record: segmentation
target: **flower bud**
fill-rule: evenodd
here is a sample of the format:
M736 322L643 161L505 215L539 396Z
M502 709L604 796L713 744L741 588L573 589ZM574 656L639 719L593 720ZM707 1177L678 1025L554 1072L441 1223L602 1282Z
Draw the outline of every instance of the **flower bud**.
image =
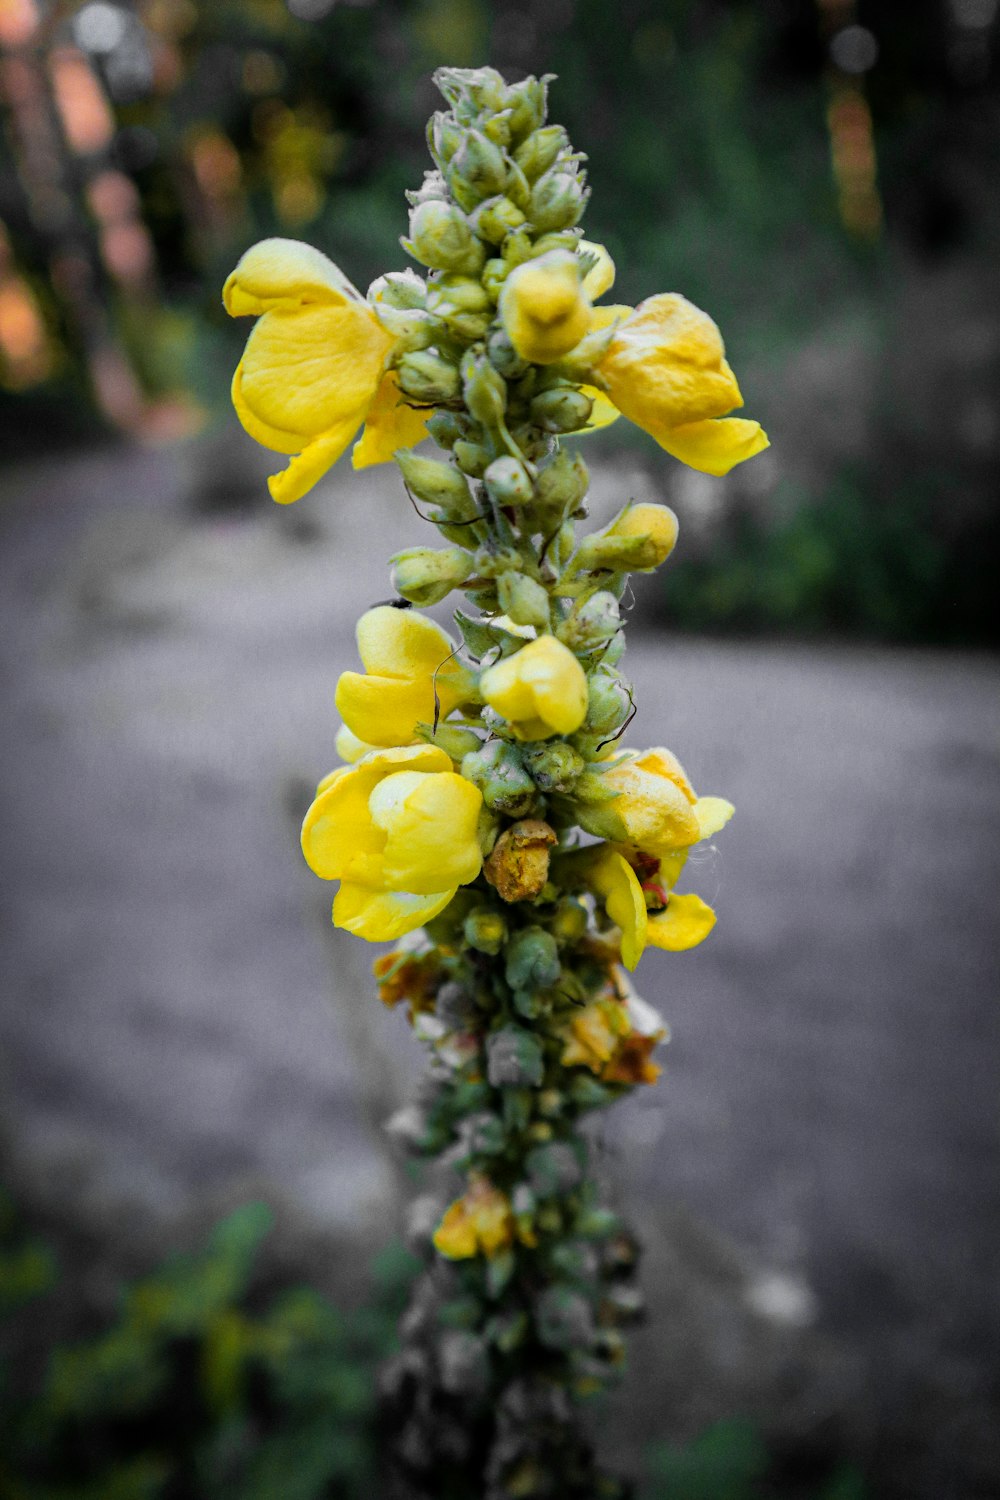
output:
M463 138L463 133L451 112L437 111L431 116L427 126L427 138L429 151L440 168L444 170L456 152Z
M460 984L454 981L448 981L439 989L435 998L435 1015L451 1030L463 1031L469 1029L478 1019L479 1013L473 995Z
M599 671L592 674L588 680L588 706L583 728L585 733L610 733L622 724L631 706L628 693L620 678Z
M401 272L390 272L379 277L368 287L367 300L373 304L380 304L404 310L424 308L427 289L425 281L412 270L405 269Z
M532 187L528 218L538 232L555 231L572 227L577 223L583 212L588 194L581 177L576 171L556 166L542 175Z
M517 1025L507 1025L489 1036L486 1043L488 1080L492 1087L517 1087L536 1088L541 1084L544 1074L544 1062L541 1044L531 1032Z
M532 482L522 464L516 459L510 456L505 456L490 463L483 476L490 496L494 503L503 506L518 506L526 504L533 496Z
M407 549L391 557L393 587L405 598L419 607L428 607L439 602L468 578L472 570L471 555L456 545L445 549L417 548Z
M501 950L507 938L507 925L501 913L485 907L477 907L466 917L463 929L466 941L477 951L495 957Z
M516 230L525 223L525 213L505 195L499 195L488 199L477 208L471 217L471 224L478 237L494 245L500 245L511 231Z
M420 188L416 190L406 190L405 195L410 205L414 207L421 203L436 200L444 202L449 201L449 193L447 184L441 172L437 171L426 171Z
M587 492L590 481L586 465L579 455L561 447L554 460L540 471L535 482L536 503L544 530L549 531L563 516L574 514Z
M581 391L570 386L560 386L538 393L530 403L531 420L548 432L563 433L576 431L588 424L593 408L593 401Z
M432 403L453 400L459 393L461 386L459 373L454 364L428 349L405 354L399 362L397 369L399 384L404 393L421 402Z
M534 182L554 164L561 153L570 149L570 143L564 127L552 124L535 130L516 148L512 158L530 182Z
M462 358L461 373L464 398L469 411L475 420L488 427L496 427L502 420L506 409L507 395L506 383L485 357L469 349Z
M587 930L588 918L587 910L581 902L572 897L564 897L558 904L551 919L550 928L558 943L576 944Z
M474 275L480 271L486 258L485 248L473 233L464 214L455 205L434 199L416 205L410 215L410 239L402 241L403 247L418 260L431 268Z
M525 374L529 366L516 352L505 329L501 326L491 334L487 342L487 350L491 363L496 370L507 379L516 379Z
M583 1174L581 1163L577 1154L570 1145L563 1141L535 1148L528 1153L525 1159L528 1180L537 1199L543 1200L563 1197L580 1183Z
M460 763L467 754L474 753L480 746L482 742L479 736L473 731L454 723L439 723L436 730L429 726L418 725L415 732L419 740L443 749L454 762Z
M433 345L441 335L441 323L424 309L401 309L377 302L372 309L380 323L394 340L393 355L397 359L404 353L426 349Z
M539 790L545 793L569 791L586 765L582 756L565 741L543 742L524 751L525 764Z
M462 471L471 477L478 478L482 477L490 461L490 455L487 449L479 444L460 439L454 443L453 448L454 457Z
M498 603L504 614L519 625L531 625L548 628L549 623L550 604L548 593L541 584L522 573L513 570L503 573L499 578L497 584Z
M429 434L439 446L451 450L457 441L465 435L467 425L461 417L454 412L446 410L438 410L427 418L426 426Z
M466 755L462 761L461 774L481 790L485 806L492 811L515 817L520 816L533 805L536 795L535 783L525 768L517 749L504 740L490 740L478 750Z
M539 819L525 818L511 825L499 838L484 866L484 877L507 903L533 899L540 895L548 881L550 850L557 842L557 835L548 824Z
M627 506L604 531L585 538L577 552L576 563L578 570L652 571L670 556L678 536L678 521L670 507L644 502Z
M594 1333L593 1311L586 1297L564 1284L557 1284L546 1288L538 1297L535 1304L535 1324L539 1340L546 1348L563 1351L588 1349Z
M451 332L462 338L471 339L482 337L492 320L493 314L492 304L478 279L451 273L431 282L428 289L427 300L428 311L443 322Z
M509 271L526 262L536 257L537 253L532 237L524 230L519 230L511 233L504 242L502 249L501 256Z
M501 257L495 257L487 260L481 274L482 285L493 303L498 300L504 281L510 269L510 264Z
M418 502L440 506L450 518L466 519L475 513L476 507L466 480L451 463L417 456L411 449L398 449L394 457L402 473L406 486Z
M581 652L597 648L614 637L621 629L620 606L614 595L602 589L576 606L557 632L559 638L574 651Z
M531 76L508 87L506 101L510 114L509 120L511 136L516 139L520 139L543 124L546 116L547 102L547 86L550 75L544 75L541 79Z
M553 363L573 348L590 329L591 304L583 289L578 259L567 250L556 250L520 265L507 276L499 301L500 315L513 347L529 363L542 364Z
M507 178L507 169L502 150L479 130L471 129L464 132L462 141L449 163L447 175L450 187L460 202L465 194L474 202L479 202L502 192Z
M511 989L531 991L549 988L558 980L561 968L557 945L551 934L541 927L532 926L515 933L506 946L505 955L505 978Z

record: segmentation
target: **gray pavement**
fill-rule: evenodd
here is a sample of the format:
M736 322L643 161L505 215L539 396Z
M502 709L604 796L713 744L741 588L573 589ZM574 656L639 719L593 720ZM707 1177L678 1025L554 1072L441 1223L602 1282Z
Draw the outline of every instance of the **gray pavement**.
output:
M269 1181L337 1225L384 1219L397 1197L376 1124L413 1083L420 1060L401 1018L385 1013L371 993L369 948L326 929L327 892L300 863L293 827L304 789L332 764L335 676L354 661L351 627L360 609L388 594L383 557L423 531L387 472L339 475L293 512L266 508L194 518L185 507L193 473L185 456L108 450L8 473L1 502L4 984L0 1025L5 1111L18 1149L43 1166L72 1158L94 1189L175 1214L196 1194ZM981 1364L1000 1329L994 1282L1000 1191L997 1167L998 956L995 932L1000 853L1000 673L995 659L971 654L709 642L636 631L627 659L640 707L631 742L670 744L701 790L731 796L739 815L696 871L721 920L709 943L691 955L646 957L638 977L673 1029L665 1083L622 1107L605 1149L623 1203L677 1203L730 1237L767 1269L759 1294L777 1318L817 1319L845 1335L920 1328L927 1347ZM597 476L597 514L646 482L610 471Z

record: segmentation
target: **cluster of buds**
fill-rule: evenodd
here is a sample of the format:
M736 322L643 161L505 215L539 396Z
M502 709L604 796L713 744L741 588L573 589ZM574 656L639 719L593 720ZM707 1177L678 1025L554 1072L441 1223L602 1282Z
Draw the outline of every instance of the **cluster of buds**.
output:
M233 383L234 404L249 433L291 461L270 483L277 501L297 500L352 443L355 467L395 459L411 499L447 545L407 547L391 559L396 601L367 610L356 632L362 671L343 671L336 688L341 764L322 780L303 824L302 851L317 876L338 883L332 920L364 939L397 944L375 963L382 1000L403 1006L432 1060L419 1100L389 1121L390 1133L410 1151L465 1179L458 1195L416 1205L411 1238L428 1263L403 1324L404 1350L386 1374L397 1494L405 1500L454 1492L503 1497L619 1495L623 1491L597 1471L575 1424L573 1403L613 1378L623 1362L622 1327L639 1312L634 1246L615 1215L600 1207L581 1120L660 1074L652 1055L667 1029L629 980L647 945L678 953L704 941L716 916L698 894L680 889L689 850L722 829L733 809L722 797L699 796L671 751L623 747L634 694L620 667L625 647L620 604L629 573L659 568L675 546L678 522L667 506L627 503L605 528L579 536L589 481L584 461L561 442L627 416L681 462L718 475L767 446L758 424L727 415L741 400L716 324L679 294L656 294L635 308L596 304L615 280L608 251L584 238L585 175L562 127L546 123L546 79L509 84L486 68L436 75L449 108L433 116L427 133L434 166L412 198L406 249L424 269L383 275L363 298L322 253L291 241L268 240L247 252L225 286L226 307L258 318ZM419 611L462 590L453 635ZM415 450L429 435L446 456Z

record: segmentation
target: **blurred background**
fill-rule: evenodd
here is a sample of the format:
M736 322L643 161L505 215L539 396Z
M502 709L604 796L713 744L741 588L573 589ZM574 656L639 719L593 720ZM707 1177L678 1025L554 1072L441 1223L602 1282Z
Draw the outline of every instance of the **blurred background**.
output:
M333 684L353 659L356 614L387 593L384 557L421 528L389 471L335 472L291 512L271 507L263 480L272 464L238 428L227 391L248 328L225 319L219 289L243 249L267 234L310 239L361 285L404 262L405 188L420 185L436 65L555 73L550 110L590 161L588 231L618 262L617 301L679 289L718 319L748 405L774 446L724 482L682 470L624 421L587 444L598 520L630 497L669 500L681 518L681 546L660 577L636 586L629 660L640 708L632 738L675 748L701 790L730 795L740 813L698 873L721 924L696 954L644 959L642 986L673 1026L665 1080L601 1127L597 1143L620 1206L642 1229L651 1314L621 1393L593 1419L611 1458L642 1478L644 1500L742 1500L771 1494L844 1500L986 1500L1000 1492L996 1021L1000 718L996 649L1000 424L1000 21L995 0L403 0L0 0L0 530L5 981L0 1006L0 1355L0 1496L349 1496L372 1493L372 1364L387 1345L410 1265L399 1246L415 1181L389 1149L380 1124L413 1088L420 1062L402 1019L378 1008L364 946L328 927L328 896L299 864L294 827L310 788L333 760Z

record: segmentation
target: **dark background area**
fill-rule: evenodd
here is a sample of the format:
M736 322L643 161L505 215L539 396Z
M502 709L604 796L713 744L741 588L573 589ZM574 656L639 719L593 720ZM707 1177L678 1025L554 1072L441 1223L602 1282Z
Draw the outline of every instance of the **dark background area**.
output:
M56 5L12 0L0 7L0 653L3 675L4 994L0 1006L0 1126L14 1207L0 1211L0 1283L10 1307L0 1408L7 1453L25 1453L20 1496L282 1496L294 1467L307 1496L372 1493L371 1380L406 1279L405 1256L381 1268L374 1293L358 1268L402 1232L413 1183L388 1149L379 1124L412 1091L420 1063L401 1019L377 1008L365 946L328 929L327 895L299 864L294 827L304 791L332 762L335 676L354 663L353 621L386 591L384 557L419 528L390 469L336 472L289 513L270 506L263 480L271 463L238 428L227 390L247 329L224 317L219 288L243 249L266 234L297 236L323 247L359 286L404 262L405 190L420 185L436 65L557 73L550 107L590 162L589 238L606 242L618 266L616 301L679 289L718 319L748 406L773 439L769 452L721 482L682 469L624 421L587 443L598 520L631 495L674 505L682 540L666 570L637 589L628 661L638 689L634 743L670 743L702 789L732 796L739 814L706 863L702 891L721 911L711 942L692 956L644 960L642 988L673 1026L666 1076L601 1136L609 1180L645 1238L651 1316L621 1395L593 1423L613 1462L646 1476L645 1500L797 1495L804 1500L992 1500L1000 1485L997 1427L997 861L1000 701L995 657L1000 386L1000 21L995 0L807 1L199 0ZM155 1297L159 1320L139 1317L120 1289L176 1246L191 1251L227 1207L264 1197L278 1212L254 1281L248 1268L265 1221L246 1216ZM280 1297L304 1282L339 1304L343 1322ZM84 1336L106 1340L73 1362L50 1352ZM46 1393L26 1415L20 1386Z

